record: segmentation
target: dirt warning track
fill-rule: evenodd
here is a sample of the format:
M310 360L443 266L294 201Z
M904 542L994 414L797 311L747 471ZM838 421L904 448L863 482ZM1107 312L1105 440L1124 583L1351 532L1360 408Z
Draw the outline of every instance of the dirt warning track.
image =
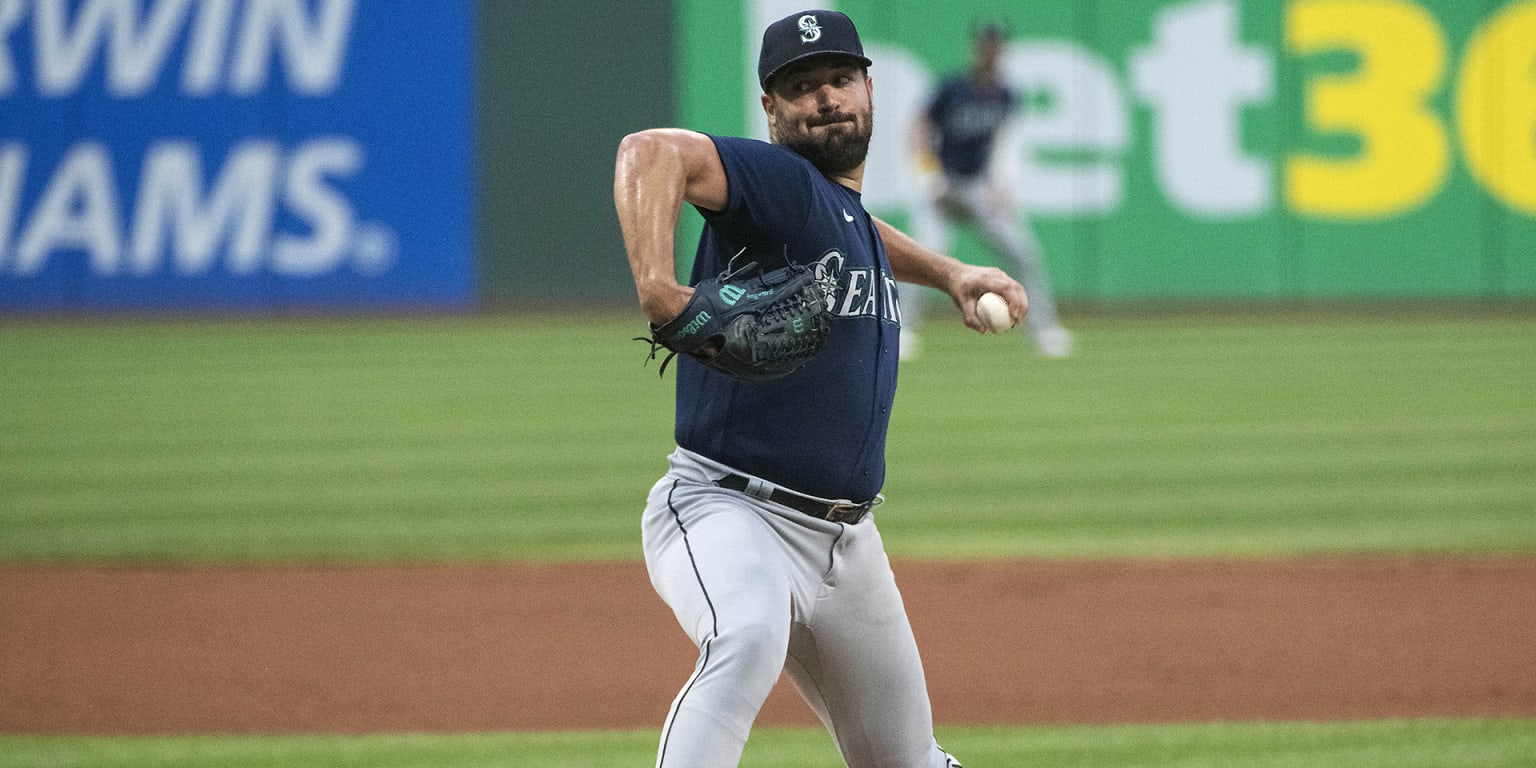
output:
M447 732L656 727L693 664L695 652L653 591L640 564L468 565L391 567L101 568L0 567L0 732L42 734ZM1245 562L1109 563L895 563L925 661L937 720L946 724L1114 723L1219 720L1333 720L1411 717L1536 717L1536 558L1380 558ZM812 725L816 720L784 681L764 709L759 724Z

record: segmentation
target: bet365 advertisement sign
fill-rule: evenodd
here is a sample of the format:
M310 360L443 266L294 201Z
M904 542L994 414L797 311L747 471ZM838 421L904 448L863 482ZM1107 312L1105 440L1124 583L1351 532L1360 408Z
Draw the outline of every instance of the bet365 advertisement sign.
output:
M863 198L871 210L919 229L922 196L907 148L907 129L938 82L968 63L968 27L981 15L1007 20L1014 36L1004 55L1004 75L1022 95L1018 129L1003 142L1003 167L1043 241L1054 284L1065 295L1091 298L1405 296L1536 296L1536 0L1012 0L1008 3L840 0L832 5L857 21L874 65L876 130ZM805 6L780 0L740 0L740 32L721 22L719 3L686 0L683 81L684 123L706 130L765 133L753 74L760 32L767 23ZM985 258L963 231L946 243L960 256ZM739 62L719 62L720 50L743 51Z
M0 309L299 309L463 306L472 296L471 156L473 3L469 0L388 3L381 0L0 0Z

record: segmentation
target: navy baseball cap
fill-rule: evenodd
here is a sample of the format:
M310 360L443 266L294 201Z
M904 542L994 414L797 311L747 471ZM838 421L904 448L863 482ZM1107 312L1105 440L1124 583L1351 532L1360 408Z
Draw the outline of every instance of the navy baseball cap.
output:
M814 56L825 55L839 55L857 59L865 68L873 64L864 54L857 30L849 17L841 12L822 10L806 10L788 16L768 26L764 33L758 67L760 84L765 91L772 76L789 64Z

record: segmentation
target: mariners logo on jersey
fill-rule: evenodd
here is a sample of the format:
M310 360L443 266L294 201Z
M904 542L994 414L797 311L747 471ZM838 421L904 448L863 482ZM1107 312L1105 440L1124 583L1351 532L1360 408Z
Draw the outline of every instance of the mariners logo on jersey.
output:
M828 312L841 317L878 317L885 322L900 325L901 321L896 282L891 276L881 274L873 267L846 269L846 259L840 251L834 249L826 252L812 267L817 282L826 298Z

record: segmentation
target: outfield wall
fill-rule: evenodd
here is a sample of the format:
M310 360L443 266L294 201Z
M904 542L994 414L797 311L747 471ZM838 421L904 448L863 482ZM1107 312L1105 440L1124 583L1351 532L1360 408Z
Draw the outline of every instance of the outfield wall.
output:
M802 5L778 0L639 0L623 4L472 0L396 4L385 0L0 0L0 311L465 309L481 302L522 308L576 297L632 305L633 297L611 200L611 166L618 139L633 129L672 124L723 133L763 134L753 71L762 26ZM1042 239L1058 293L1076 299L1392 297L1531 298L1536 287L1536 0L1011 0L1007 3L830 0L858 20L875 63L877 126L865 196L870 208L901 225L916 225L921 204L904 134L936 79L965 65L968 27L979 12L1007 18L1016 32L1005 67L1025 96L1020 130L1007 140L1007 168ZM685 267L699 219L687 211L678 253ZM988 258L963 231L948 244L964 259Z
M899 222L910 221L920 202L919 185L905 151L905 131L939 77L966 65L968 27L979 12L1008 20L1015 34L1003 67L1023 94L1021 130L1009 140L1007 169L1019 182L1019 197L1037 225L1059 293L1079 298L1528 297L1536 294L1536 1L1471 0L1011 0L1005 4L908 0L839 0L829 4L858 22L874 65L877 125L864 196L870 209ZM715 131L764 133L753 74L757 36L766 22L800 8L780 0L742 0L732 13L713 0L683 0L681 99L684 123ZM986 260L974 241L960 238L953 249L967 259ZM736 61L710 67L723 41L741 52Z
M675 123L673 15L671 0L508 2L504 0L482 0L482 205L484 209L481 295L492 305L545 307L558 299L597 299L634 307L634 291L613 206L612 177L617 144L628 132Z

